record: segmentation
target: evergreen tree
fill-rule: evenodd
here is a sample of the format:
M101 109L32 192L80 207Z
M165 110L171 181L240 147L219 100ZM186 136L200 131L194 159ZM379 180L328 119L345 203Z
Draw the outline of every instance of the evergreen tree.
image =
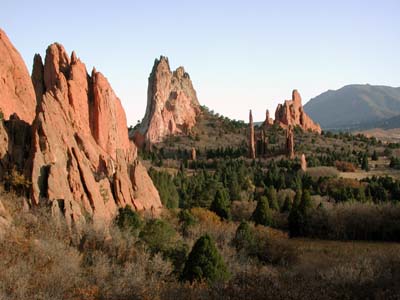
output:
M272 217L272 213L269 207L268 200L265 196L262 196L258 202L256 208L253 213L252 218L256 225L261 225L268 226L272 225L273 221Z
M195 224L196 223L196 219L191 213L188 209L182 209L179 214L178 216L180 227L181 225L181 231L183 236L187 236L189 228Z
M250 254L251 253L255 251L256 245L256 239L255 239L253 231L248 222L244 221L242 221L238 227L236 231L235 236L233 240L233 244L237 250L238 251L245 251Z
M290 211L292 207L292 204L289 196L288 194L285 198L285 200L282 206L281 211L282 213L289 212L290 212Z
M362 169L368 172L369 170L368 157L367 153L364 153L363 157L362 155L362 160L360 161L362 161L361 165Z
M118 213L118 214L115 219L115 224L121 229L129 230L133 232L137 230L142 226L142 222L137 212L133 211L129 205L127 205L123 208L119 208Z
M218 189L216 193L213 201L211 205L210 210L214 212L220 217L223 219L227 219L228 221L231 217L230 208L230 202L227 194L225 190L221 188L219 189Z
M181 280L191 282L205 280L211 283L222 280L228 279L230 275L228 270L211 237L207 233L198 239L194 245L185 264L183 271L181 275Z
M277 198L277 193L276 189L272 186L269 186L266 191L266 195L268 199L269 203L269 207L274 210L279 211L279 206Z
M371 158L373 161L377 161L378 160L378 156L376 150L374 150L374 151Z

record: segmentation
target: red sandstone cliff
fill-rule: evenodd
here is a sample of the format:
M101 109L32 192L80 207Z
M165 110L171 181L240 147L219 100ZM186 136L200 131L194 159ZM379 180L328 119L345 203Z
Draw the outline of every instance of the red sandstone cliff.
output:
M7 121L12 114L16 113L20 119L25 121L31 124L35 116L36 101L34 101L35 97L34 91L28 71L20 55L11 43L4 31L0 30L0 108L5 118Z
M146 112L143 120L139 128L134 134L134 142L140 147L144 146L149 147L153 144L162 141L166 136L176 134L187 134L196 123L196 118L200 112L200 108L196 93L193 87L189 76L182 67L177 68L174 72L171 72L168 60L166 57L161 56L160 59L156 59L148 81L148 91Z
M0 138L2 142L0 148L0 171L12 165L17 165L20 172L24 171L32 183L32 205L48 200L52 205L54 214L63 214L70 225L78 225L90 219L99 224L108 224L116 213L118 207L129 205L138 210L147 210L157 214L161 206L159 195L145 169L138 161L136 147L129 141L125 113L120 102L105 77L94 69L89 77L84 64L73 53L70 58L61 44L52 44L47 48L44 65L39 54L35 56L31 80L19 55L4 33L0 30L0 107L8 120L0 125Z
M159 195L145 169L137 160L136 146L129 142L125 113L118 98L103 75L94 69L89 77L85 66L73 52L70 59L61 44L53 44L47 49L43 72L44 83L43 94L33 126L32 161L33 201L38 204L43 197L52 201L55 210L61 210L69 222L83 222L86 214L90 216L96 221L110 221L119 206L130 205L138 210L151 210L155 212L161 207ZM35 62L40 65L40 61L36 57ZM34 71L42 68L34 66ZM35 87L41 85L34 82Z
M302 100L300 95L297 90L293 90L291 100L287 100L282 104L278 104L275 114L275 123L281 126L286 128L290 125L295 126L299 126L305 130L310 130L314 132L321 133L321 129L320 125L316 123L304 112L302 104Z

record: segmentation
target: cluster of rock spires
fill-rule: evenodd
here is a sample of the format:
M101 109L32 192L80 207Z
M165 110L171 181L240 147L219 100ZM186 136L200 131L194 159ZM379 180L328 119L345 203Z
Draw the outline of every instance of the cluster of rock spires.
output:
M55 214L62 213L70 225L77 225L90 219L96 222L108 224L115 215L118 207L129 205L138 210L147 210L157 214L161 206L160 197L145 169L138 161L136 147L129 139L125 113L120 102L105 77L94 69L89 76L84 65L73 51L70 58L62 45L55 43L47 48L44 64L39 54L35 56L31 79L26 67L18 52L12 45L4 32L0 30L0 108L4 115L5 125L0 126L0 137L2 141L0 148L0 177L13 165L32 182L30 197L33 206L48 201L51 205Z
M154 143L161 142L167 135L188 134L196 123L196 119L200 112L200 106L197 97L196 92L193 87L189 74L185 72L184 67L178 67L175 71L171 71L167 57L160 56L160 59L156 59L151 73L148 80L147 108L143 119L139 127L133 134L133 139L138 147L146 147L148 150Z
M254 159L258 156L267 156L267 149L268 141L264 130L265 130L275 125L279 126L285 129L285 152L289 159L295 159L294 144L294 135L293 128L296 126L306 131L311 131L319 134L321 133L321 129L320 125L316 123L304 112L301 97L297 90L293 90L292 95L292 100L287 100L282 104L278 104L275 115L275 121L271 118L268 110L266 110L266 119L262 124L256 135L253 122L252 113L250 109L249 122L249 157ZM301 156L301 169L306 172L307 166L306 159L304 153Z

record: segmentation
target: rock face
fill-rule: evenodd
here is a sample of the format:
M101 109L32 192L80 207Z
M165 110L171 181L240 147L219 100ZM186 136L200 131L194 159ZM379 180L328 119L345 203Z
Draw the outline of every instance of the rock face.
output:
M301 156L301 168L303 172L306 172L307 170L307 163L306 158L304 152Z
M293 90L292 95L292 100L287 100L282 104L278 104L275 114L275 123L285 128L287 128L289 125L294 126L300 126L304 130L309 130L314 132L321 133L321 129L320 125L316 123L304 112L302 104L302 100L300 95L297 90Z
M144 118L139 128L133 133L133 138L137 146L142 147L150 148L152 144L162 141L167 135L184 134L188 134L192 128L196 123L196 118L200 112L200 106L196 94L189 76L182 67L177 68L174 72L171 72L168 59L162 56L156 60L148 80L148 85L147 106Z
M293 128L290 124L286 130L286 152L289 159L293 159L295 155L294 150L294 137Z
M32 155L31 159L32 201L37 204L46 199L52 203L53 210L63 214L69 224L78 224L91 219L96 223L108 223L116 215L117 207L129 205L138 210L147 210L156 213L161 207L159 195L145 169L138 161L136 147L129 141L125 114L120 102L104 76L94 69L90 77L84 65L74 53L69 57L62 45L56 43L48 46L44 65L39 56L35 56L32 78L39 105L37 115L33 124Z
M34 91L28 71L20 55L11 43L6 34L0 29L0 108L4 116L4 120L8 120L13 113L17 114L20 119L28 123L31 123L35 117L36 104Z
M256 157L255 138L254 124L253 121L252 112L250 109L249 116L249 157L253 159L257 158Z

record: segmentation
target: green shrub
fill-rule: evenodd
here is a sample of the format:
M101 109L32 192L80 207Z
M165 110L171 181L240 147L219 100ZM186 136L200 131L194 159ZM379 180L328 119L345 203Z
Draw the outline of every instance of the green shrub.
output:
M140 229L142 225L142 221L138 213L132 210L130 206L128 205L123 208L119 208L118 213L118 214L115 219L115 223L120 229L127 230L134 232Z
M183 270L181 277L182 281L188 281L192 282L205 280L210 283L227 280L230 276L229 272L211 237L207 233L198 239L194 245Z
M257 245L253 230L252 229L248 222L244 221L242 221L238 227L236 231L234 239L233 238L232 243L235 247L237 251L244 251L249 254L254 253Z
M177 239L177 233L174 228L170 224L163 220L157 219L152 219L148 221L139 235L140 239L144 241L147 245L153 254L159 252L163 253L167 253L176 245Z
M218 189L216 193L213 201L211 205L210 210L214 212L220 217L223 219L227 219L228 221L231 217L230 208L230 202L228 196L228 195L224 189Z
M253 212L252 219L255 223L257 225L261 225L268 226L272 225L272 213L269 207L268 200L265 196L262 196L258 202L255 211Z

